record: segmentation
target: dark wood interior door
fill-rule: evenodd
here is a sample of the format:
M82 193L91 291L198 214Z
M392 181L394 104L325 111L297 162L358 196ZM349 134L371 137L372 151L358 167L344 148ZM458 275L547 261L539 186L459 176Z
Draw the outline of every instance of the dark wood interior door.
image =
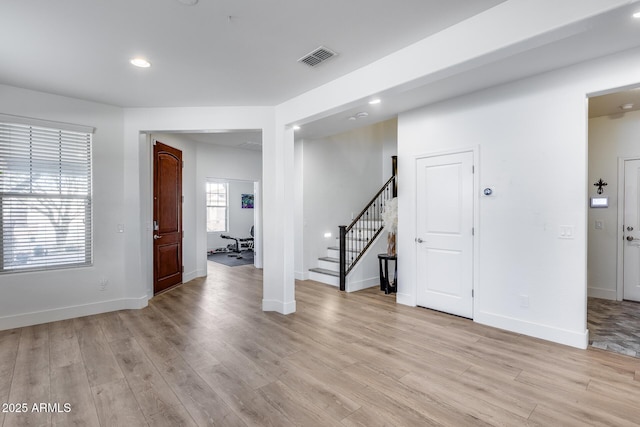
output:
M154 294L165 290L182 282L183 267L182 262L182 241L183 237L182 222L182 151L156 141L154 148L154 222L153 226L154 252Z

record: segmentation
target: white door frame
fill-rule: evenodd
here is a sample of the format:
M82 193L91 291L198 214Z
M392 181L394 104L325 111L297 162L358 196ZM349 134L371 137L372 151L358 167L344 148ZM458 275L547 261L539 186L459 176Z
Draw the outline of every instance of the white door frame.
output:
M473 226L474 230L473 243L472 266L472 284L474 293L472 321L475 317L477 312L479 298L481 297L481 291L479 287L479 271L478 264L479 244L481 236L479 224L480 179L480 166L479 168L480 149L479 145L469 147L447 150L424 153L413 156L412 172L414 185L413 222L412 226L414 235L417 235L417 206L415 202L418 190L415 184L417 177L417 163L419 159L454 154L470 152L473 154L474 175L473 176ZM417 296L417 283L415 249L412 258L414 262L412 276L414 281L412 294L413 302L413 306L416 306ZM412 236L411 238L412 242L416 236Z
M616 301L622 301L624 296L624 242L621 236L624 219L624 208L625 190L624 186L625 182L625 161L634 160L640 160L640 156L630 156L626 157L618 157L618 178L617 211L618 215L616 231L617 229L617 267L616 290Z

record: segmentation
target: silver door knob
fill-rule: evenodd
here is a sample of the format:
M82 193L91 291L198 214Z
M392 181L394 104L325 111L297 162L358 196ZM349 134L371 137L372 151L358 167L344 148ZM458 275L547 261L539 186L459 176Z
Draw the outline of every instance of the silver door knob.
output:
M633 231L634 228L632 226L628 226L627 229L627 231Z
M422 243L424 242L423 239L419 238L416 238L415 241L417 243Z
M154 240L155 240L159 239L163 236L155 235L153 236Z
M627 235L626 240L630 242L634 240L634 237L632 236L628 236Z

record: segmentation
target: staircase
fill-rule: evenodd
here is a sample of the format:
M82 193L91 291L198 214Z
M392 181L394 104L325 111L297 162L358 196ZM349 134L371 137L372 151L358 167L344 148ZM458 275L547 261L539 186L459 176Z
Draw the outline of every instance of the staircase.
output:
M334 286L339 287L340 276L339 271L339 246L329 246L327 250L326 256L318 258L317 263L317 268L309 268L309 279Z
M340 287L340 257L339 236L334 246L327 247L325 256L317 258L317 267L309 269L309 279L330 285ZM352 236L347 237L348 242L346 246L349 248L347 258L355 258L358 253L357 248L366 246L369 241L383 225L381 220L360 220L354 227Z
M379 281L377 253L386 252L386 242L381 239L383 228L382 214L386 205L392 198L397 197L396 177L397 173L397 158L393 155L393 175L382 187L349 226L339 226L340 231L336 246L331 246L327 248L326 256L318 258L317 267L309 269L309 279L338 287L343 291L351 292L373 286Z

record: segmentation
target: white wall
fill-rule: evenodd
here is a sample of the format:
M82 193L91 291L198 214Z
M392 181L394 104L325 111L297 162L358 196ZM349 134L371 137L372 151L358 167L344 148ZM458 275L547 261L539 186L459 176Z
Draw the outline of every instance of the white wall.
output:
M393 119L337 135L316 140L306 140L299 142L303 147L303 177L302 181L304 250L303 263L296 272L297 278L303 278L308 269L317 266L317 257L326 256L327 246L337 246L338 225L348 225L390 177L391 158L382 159L383 153L391 153L396 140L397 131L396 120ZM386 163L390 174L382 181L382 172ZM325 238L324 233L331 233L331 238Z
M308 280L307 268L305 268L304 243L305 242L304 233L304 140L299 140L294 142L294 210L295 214L294 219L294 246L297 250L294 250L294 273L297 280Z
M399 154L400 170L398 251L405 257L399 264L401 281L398 296L400 302L415 306L415 160L420 155L458 149L477 148L479 155L476 177L480 189L492 186L495 195L488 197L475 196L479 214L476 233L478 251L476 255L474 317L478 322L583 348L587 345L586 321L587 133L586 94L635 83L640 79L635 70L640 69L640 49L604 58L454 99L401 115L399 119ZM574 228L574 239L559 239L559 228L563 224ZM520 297L529 296L529 308L520 307Z
M640 157L640 110L611 116L598 117L589 120L589 171L587 183L587 191L589 196L597 196L597 188L592 184L601 178L608 184L604 189L602 196L609 196L609 208L588 209L588 292L590 296L615 300L616 296L618 236L620 236L618 224L618 159L628 157ZM595 221L602 221L603 229L595 229Z
M93 144L94 263L92 267L43 272L23 273L0 275L0 329L4 329L117 309L143 307L147 299L138 299L129 295L127 291L128 284L125 277L124 238L129 231L124 216L124 185L123 110L115 107L0 85L0 113L92 126L96 128ZM125 233L117 233L117 224L125 224ZM99 290L101 280L108 280L104 291Z
M389 132L386 133L382 139L382 147L381 160L382 164L381 173L382 173L381 180L382 184L386 183L393 173L392 162L392 156L397 156L397 119L393 119L389 121Z

